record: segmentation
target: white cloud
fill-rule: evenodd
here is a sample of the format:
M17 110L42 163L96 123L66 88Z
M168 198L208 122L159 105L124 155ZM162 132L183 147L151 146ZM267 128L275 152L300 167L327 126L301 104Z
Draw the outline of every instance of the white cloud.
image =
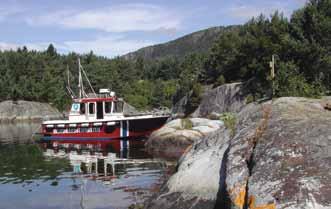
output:
M84 41L68 41L64 42L64 45L67 51L73 51L82 53L86 53L92 50L93 50L95 54L101 55L109 57L112 57L125 54L129 52L131 52L141 48L147 46L154 44L154 42L148 41L136 40L126 39L121 36L112 36L108 37L107 36L103 37L100 37L94 40Z
M139 40L126 39L122 36L102 36L104 37L99 37L93 40L89 40L79 41L75 40L71 41L66 41L62 43L53 43L58 52L63 53L73 52L82 53L87 53L92 50L95 54L104 56L109 57L113 57L123 55L129 52L131 52L146 46L153 45L155 42ZM27 43L22 44L5 42L0 42L0 50L4 51L5 50L15 50L20 47L26 46L29 50L33 50L42 51L46 50L50 43L43 42Z
M5 50L17 49L19 46L17 44L2 42L0 42L0 50L4 51Z
M241 5L243 6L235 7L230 8L229 13L230 11L231 16L238 18L243 18L245 19L253 17L259 15L262 11L259 9L255 7L245 5Z
M0 49L1 51L12 50L17 50L19 48L23 48L21 47L25 46L30 50L34 50L41 51L46 50L50 43L43 42L35 43L26 43L22 44L16 43L4 42L0 42ZM60 44L59 46L61 46Z
M119 5L103 8L93 10L79 11L69 10L63 11L59 11L44 15L32 17L26 20L29 25L59 25L67 28L90 29L96 29L109 32L147 31L162 30L173 30L180 27L181 21L180 17L167 8L146 4L127 4L123 5Z
M290 16L292 11L289 6L288 2L284 1L280 2L274 1L275 2L261 3L259 6L255 5L242 4L234 6L233 6L227 10L227 15L229 15L235 18L247 20L253 17L257 17L261 14L263 14L267 16L273 13L278 10L278 11L283 13L284 15L288 17Z

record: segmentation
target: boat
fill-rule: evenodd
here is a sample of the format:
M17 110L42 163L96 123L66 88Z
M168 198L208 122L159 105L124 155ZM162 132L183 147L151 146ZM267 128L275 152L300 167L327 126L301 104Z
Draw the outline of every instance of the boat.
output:
M109 89L100 89L98 94L96 94L83 68L78 59L78 96L76 96L70 87L69 70L68 71L68 82L67 89L73 101L71 107L67 120L51 120L42 122L42 140L48 140L67 141L68 143L76 141L105 140L114 140L119 139L122 141L127 141L132 138L146 138L154 131L162 127L166 122L169 117L169 114L163 113L154 113L128 114L124 112L126 104L123 99L117 97L115 93ZM87 94L84 86L83 75L91 92ZM123 144L124 149L127 145Z

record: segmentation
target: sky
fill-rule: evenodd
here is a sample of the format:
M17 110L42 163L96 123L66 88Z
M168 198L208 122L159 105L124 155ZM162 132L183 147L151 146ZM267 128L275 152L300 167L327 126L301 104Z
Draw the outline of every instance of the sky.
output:
M87 53L92 50L95 54L108 57L114 57L131 52L143 47L166 42L196 31L215 26L224 26L244 23L253 17L262 13L268 16L276 10L282 11L285 16L290 17L293 11L304 6L306 0L176 0L142 0L138 1L120 0L0 0L0 50L6 50L15 49L24 45L31 50L45 50L51 42L60 54L70 52Z

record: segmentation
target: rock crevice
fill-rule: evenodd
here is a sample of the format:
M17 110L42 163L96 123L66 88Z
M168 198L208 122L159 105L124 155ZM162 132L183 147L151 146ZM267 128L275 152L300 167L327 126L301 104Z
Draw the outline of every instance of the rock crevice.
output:
M248 174L248 178L246 186L244 203L243 204L243 209L247 209L255 207L251 197L249 197L249 179L252 174L252 173L254 166L254 156L256 147L263 134L266 130L268 125L269 120L272 109L272 105L264 105L262 111L263 111L263 115L260 123L256 130L254 137L250 140L253 145L251 154L247 162Z

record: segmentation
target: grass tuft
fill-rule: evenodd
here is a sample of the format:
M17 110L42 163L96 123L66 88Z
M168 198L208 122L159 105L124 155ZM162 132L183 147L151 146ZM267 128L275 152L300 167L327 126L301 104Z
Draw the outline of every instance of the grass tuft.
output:
M193 124L189 118L183 118L185 119L181 119L181 125L182 129L186 129L191 130L193 128Z
M233 136L235 135L236 123L236 115L234 113L226 112L227 113L223 113L220 117L220 120L224 122L225 127L231 131L231 135Z

